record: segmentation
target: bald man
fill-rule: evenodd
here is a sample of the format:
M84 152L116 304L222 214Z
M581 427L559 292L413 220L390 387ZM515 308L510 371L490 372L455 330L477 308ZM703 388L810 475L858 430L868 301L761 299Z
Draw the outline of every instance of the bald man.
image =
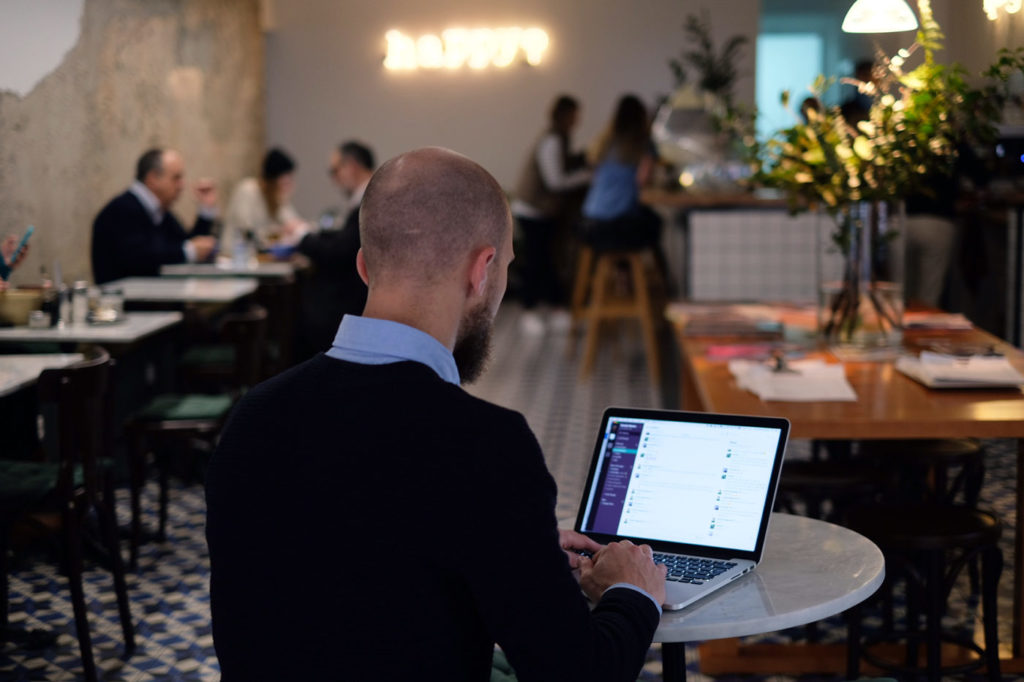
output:
M500 644L520 680L635 680L659 621L665 570L652 562L650 548L622 542L603 547L573 532L558 530L554 514L556 491L538 444L521 415L473 397L459 386L479 376L487 356L492 322L505 289L507 269L513 257L511 216L500 186L483 168L462 156L443 149L421 149L390 160L371 179L361 207L358 271L369 287L364 316L345 315L330 350L250 391L235 410L210 465L207 494L214 641L225 681L299 679L488 681L494 644ZM595 551L593 560L580 557L577 550Z
M158 276L161 265L188 262L203 262L211 257L216 246L216 239L210 235L217 206L217 194L213 183L207 180L196 184L195 191L199 206L199 214L189 235L170 210L184 189L184 163L178 151L168 149L150 149L139 158L136 167L136 178L128 190L111 200L94 219L91 250L94 281L98 284L130 276Z

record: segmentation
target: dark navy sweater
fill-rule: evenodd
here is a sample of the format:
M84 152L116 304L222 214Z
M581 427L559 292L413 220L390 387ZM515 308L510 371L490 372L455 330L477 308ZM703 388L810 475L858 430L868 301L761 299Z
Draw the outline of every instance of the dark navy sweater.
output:
M624 588L609 590L591 612L558 544L555 510L556 487L523 416L475 398L420 364L360 365L320 355L250 391L234 411L211 463L207 484L213 634L224 680L287 679L488 681L493 644L500 643L520 680L635 680L660 618L647 596Z

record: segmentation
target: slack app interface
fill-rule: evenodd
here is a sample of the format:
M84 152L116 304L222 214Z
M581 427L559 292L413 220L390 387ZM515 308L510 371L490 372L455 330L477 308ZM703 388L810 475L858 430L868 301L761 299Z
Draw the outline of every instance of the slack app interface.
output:
M755 547L780 435L779 429L638 419L610 420L605 431L599 467L592 484L582 528L591 532L751 551Z

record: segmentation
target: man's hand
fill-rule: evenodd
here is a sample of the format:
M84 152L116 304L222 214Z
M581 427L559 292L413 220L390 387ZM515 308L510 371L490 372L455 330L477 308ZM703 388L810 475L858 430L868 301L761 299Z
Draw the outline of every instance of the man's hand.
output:
M282 225L282 230L280 240L283 245L290 246L296 246L311 230L310 225L304 221L299 219L292 219Z
M559 529L559 542L560 546L565 552L568 558L570 566L573 570L579 568L581 556L579 552L584 551L595 553L602 549L603 546L586 536L571 530L567 530Z
M19 253L15 255L14 252L17 246L19 239L17 236L12 234L7 236L0 245L0 254L2 254L5 263L13 269L16 266L23 260L30 246L26 243Z
M195 183L194 188L195 195L198 202L201 206L207 209L216 209L218 197L216 183L211 178L201 178Z
M589 598L596 603L607 588L616 583L628 583L644 590L660 604L665 600L665 578L667 571L666 566L654 564L652 557L653 551L649 545L637 546L627 540L606 545L591 560L580 556L580 585Z
M208 261L217 245L217 238L206 235L192 237L189 241L195 249L196 261L201 263Z

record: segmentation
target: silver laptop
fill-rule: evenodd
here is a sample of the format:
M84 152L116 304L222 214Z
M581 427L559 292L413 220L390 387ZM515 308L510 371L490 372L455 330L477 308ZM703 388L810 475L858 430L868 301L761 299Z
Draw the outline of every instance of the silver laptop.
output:
M761 558L789 432L788 419L759 417L610 407L604 413L574 529L602 543L626 539L653 546L656 562L668 565L665 609L680 609L753 570Z

